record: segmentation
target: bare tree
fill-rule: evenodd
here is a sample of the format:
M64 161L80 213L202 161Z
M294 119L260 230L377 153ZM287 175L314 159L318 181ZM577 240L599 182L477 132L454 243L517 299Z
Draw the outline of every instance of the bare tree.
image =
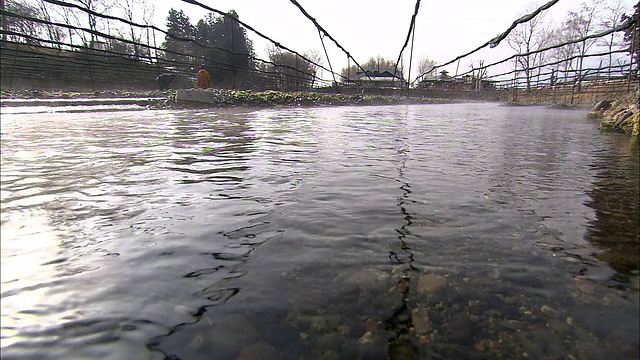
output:
M38 8L27 2L16 0L9 0L3 3L4 8L2 13L4 22L2 30L11 32L16 34L7 37L5 32L4 37L11 41L32 44L40 44L39 40L43 31L43 25L27 18L40 18L41 16ZM5 11L14 15L6 15Z
M314 86L319 68L318 64L319 65L323 64L322 56L319 51L313 50L308 50L303 55L307 58L313 62L308 64L308 71L314 75L310 79L311 82L310 87Z
M612 0L611 3L604 7L604 10L601 15L599 26L602 31L613 29L622 23L622 15L631 10L620 0ZM598 43L607 47L608 51L608 78L611 78L612 55L613 48L619 45L622 39L624 34L617 32L612 32L608 37L600 39Z
M102 27L104 19L92 13L104 14L109 12L113 8L113 3L108 0L72 0L87 11L78 10L78 11L73 10L68 12L65 9L65 13L75 20L74 23L82 27L88 25L89 31L89 36L83 31L78 31L77 33L86 45L91 46L96 40L96 34ZM83 16L86 16L87 22L82 21Z
M429 79L435 79L437 75L436 71L434 68L437 64L437 62L427 56L422 56L419 61L418 66L418 71L421 76L420 80Z
M317 66L311 62L304 59L295 54L288 51L284 51L273 45L267 50L269 59L272 64L266 64L262 70L271 74L276 79L274 84L277 89L290 90L306 90L313 86L316 79ZM320 56L318 52L306 52L304 56L308 59L315 62L320 61Z
M508 45L519 54L525 54L514 59L525 73L527 90L531 89L531 80L533 76L533 69L540 66L544 60L543 56L543 52L532 54L528 54L532 51L535 51L548 45L550 41L550 28L544 23L545 17L544 11L526 23L519 24L508 36L507 41ZM526 13L532 12L539 7L539 3L533 2L528 5Z
M569 43L552 49L550 55L552 59L558 62L555 66L556 77L559 78L560 69L562 70L564 81L566 82L568 73L574 69L574 58L578 53L578 46L574 43ZM563 44L572 41L576 36L572 28L563 23L560 27L552 31L550 35L551 42L555 44Z
M582 3L578 12L569 11L565 23L565 25L571 35L573 41L585 37L596 30L599 22L599 12L603 6L603 0L591 0L589 3L585 2ZM597 38L593 39L586 39L577 44L578 53L577 76L578 91L580 88L583 76L582 71L584 58L590 48L597 42Z
M484 65L484 60L476 61L472 61L470 66L472 70L472 79L474 83L475 91L480 91L481 89L482 80L487 77L487 69Z
M45 25L49 40L53 42L56 48L61 49L61 42L64 38L64 32L58 26L51 24L52 20L52 17L49 11L50 5L45 5L45 2L42 0L38 0L37 4L41 18L50 24Z
M155 4L150 4L145 0L117 0L115 6L123 13L123 18L132 22L137 22L141 18L145 25L151 25L155 11ZM148 40L146 47L141 47L141 43L146 30L133 25L128 25L127 30L120 30L120 37L127 38L133 42L133 54L136 59L149 56L148 48Z

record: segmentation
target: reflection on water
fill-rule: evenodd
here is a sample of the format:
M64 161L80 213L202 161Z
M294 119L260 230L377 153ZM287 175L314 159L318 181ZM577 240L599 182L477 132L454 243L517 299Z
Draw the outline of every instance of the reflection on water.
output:
M640 170L638 159L639 153L638 138L631 140L627 137L611 135L611 140L616 145L613 152L599 154L593 168L597 173L592 189L589 193L590 199L587 205L595 210L596 216L589 227L588 240L598 248L597 258L610 264L619 274L618 279L625 282L635 281L635 287L638 288L638 255L640 251L640 201L638 189L638 174Z
M2 115L2 358L279 359L565 358L596 359L638 358L638 217L639 175L638 146L625 137L600 133L584 113L531 108L502 108L492 104L470 104L269 110L157 111Z

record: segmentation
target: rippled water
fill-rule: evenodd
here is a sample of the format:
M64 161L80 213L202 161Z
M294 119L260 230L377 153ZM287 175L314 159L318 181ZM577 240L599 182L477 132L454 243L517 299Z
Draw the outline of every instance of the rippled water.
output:
M2 253L2 357L44 359L96 358L125 359L341 359L512 358L622 359L638 357L638 316L639 172L638 145L627 136L600 133L584 111L500 107L496 104L461 104L296 109L9 114L2 115L1 195Z

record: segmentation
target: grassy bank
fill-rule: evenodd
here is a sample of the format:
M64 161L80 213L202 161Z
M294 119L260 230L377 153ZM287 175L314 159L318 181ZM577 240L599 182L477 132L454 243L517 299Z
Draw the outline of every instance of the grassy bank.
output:
M274 107L281 106L288 107L313 106L372 105L407 104L423 104L446 103L455 102L449 99L420 98L414 97L409 98L396 96L330 94L311 92L289 92L271 91L257 92L237 90L214 89L202 90L193 89L188 91L204 92L208 99L208 103L202 103L190 101L183 101L176 96L176 90L170 90L140 91L136 92L128 91L74 92L32 90L1 91L0 99L93 99L106 98L149 98L148 107L168 109L230 107L238 106L253 107ZM159 98L163 100L150 100Z
M614 100L605 100L601 101L595 105L588 117L600 120L600 128L607 131L626 133L634 136L638 136L640 131L640 112L639 108L640 90L629 92L629 93Z

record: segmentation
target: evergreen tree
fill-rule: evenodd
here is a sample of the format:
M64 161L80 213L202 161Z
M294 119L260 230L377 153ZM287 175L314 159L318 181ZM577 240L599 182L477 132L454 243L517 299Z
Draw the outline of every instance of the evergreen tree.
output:
M172 8L169 12L166 25L168 35L165 36L165 40L162 46L166 50L165 57L174 66L178 69L185 71L190 71L194 64L194 47L193 43L187 39L194 39L195 28L191 24L188 16L181 10L178 11Z
M212 82L218 86L225 87L238 88L246 81L248 73L254 69L252 58L255 54L251 43L246 36L246 30L239 25L237 13L232 10L224 16L216 16L212 13L207 15L206 20L201 24L201 29L198 35L210 46L215 46L217 49L209 49L203 52L205 63L212 71Z
M219 16L212 12L205 15L203 19L199 20L195 26L191 25L188 17L181 11L170 10L167 20L168 33L177 36L192 39L192 42L176 40L168 36L163 46L168 50L188 54L186 57L180 56L167 52L167 60L184 62L185 67L189 65L195 70L202 64L210 73L212 85L218 87L241 88L248 77L248 73L255 68L253 60L254 54L252 43L247 37L245 29L239 26L237 13L233 10L224 16Z

